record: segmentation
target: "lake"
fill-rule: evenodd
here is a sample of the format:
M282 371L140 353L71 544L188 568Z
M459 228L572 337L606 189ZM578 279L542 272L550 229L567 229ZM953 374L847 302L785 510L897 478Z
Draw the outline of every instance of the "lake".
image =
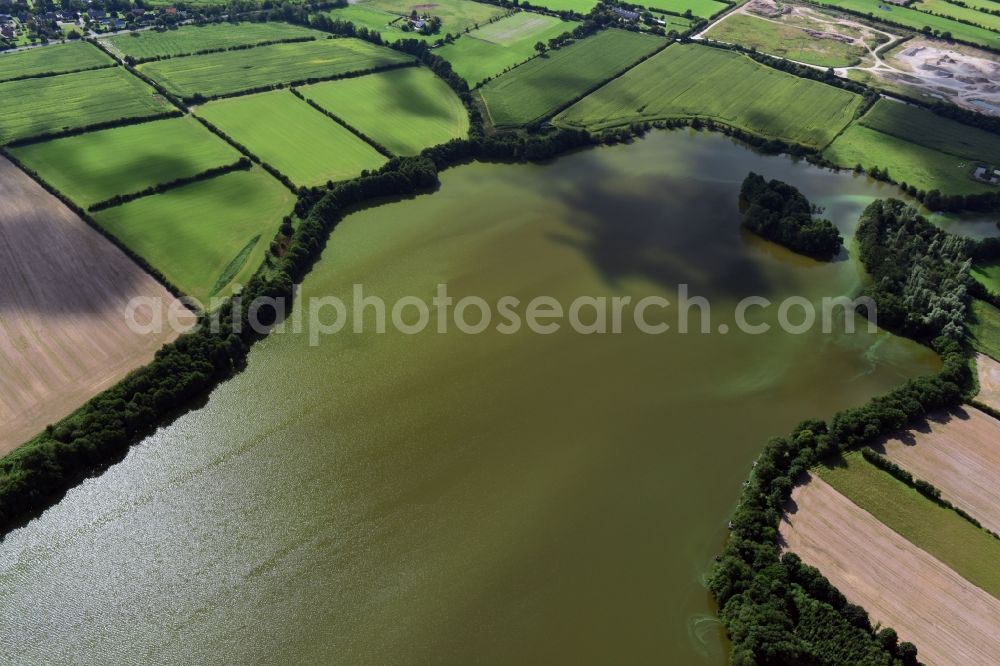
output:
M761 156L720 136L685 132L653 133L637 143L578 152L545 165L472 164L445 171L439 192L354 213L342 222L304 286L298 308L312 296L350 297L353 284L390 301L407 295L429 300L442 282L454 297L497 298L659 296L676 302L679 284L712 301L713 333L648 335L627 324L619 334L581 335L564 326L552 334L461 333L341 332L310 346L306 335L276 334L254 346L245 371L215 390L204 404L133 448L123 461L70 491L62 501L0 543L0 662L7 663L629 663L723 664L726 648L704 579L726 536L726 524L753 461L765 442L808 417L828 417L940 366L930 350L884 333L745 334L716 332L741 298L803 296L811 301L855 292L865 277L853 254L823 265L740 232L737 193L749 170L795 184L848 234L866 203L896 191L848 173L837 174L783 157ZM774 308L753 311L754 322L776 322ZM671 322L669 310L650 310L650 318Z

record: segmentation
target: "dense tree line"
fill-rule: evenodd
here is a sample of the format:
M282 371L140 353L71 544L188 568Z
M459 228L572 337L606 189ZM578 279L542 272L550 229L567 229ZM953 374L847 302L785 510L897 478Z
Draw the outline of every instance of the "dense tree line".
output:
M910 644L895 644L884 630L875 635L865 610L848 602L815 569L803 567L794 555L779 556L777 545L779 522L794 485L802 479L805 472L822 459L870 442L934 411L959 404L972 382L966 351L955 341L941 336L932 343L945 362L942 371L936 375L915 379L862 407L839 412L828 425L821 421L804 421L789 436L770 439L758 459L733 516L729 540L710 577L710 587L720 606L721 616L733 643L732 663L741 665L789 663L854 664L916 664L916 649Z
M823 260L831 260L840 252L843 240L836 226L827 219L813 217L813 208L807 199L797 188L778 180L767 180L758 174L751 172L743 181L740 192L740 201L743 212L743 226L756 234L802 254Z
M964 323L968 315L972 242L968 240L942 231L900 200L876 200L863 211L856 236L860 250L860 258L872 276L872 285L864 291L877 303L878 324L916 339L927 340L943 335L958 340L964 336Z
M205 180L237 170L249 170L253 163L248 157L242 156L239 160L231 164L210 168L191 176L177 178L171 181L156 184L139 191L126 194L116 195L106 200L98 202L88 207L88 212L95 212L119 205L144 197L160 193L199 181Z

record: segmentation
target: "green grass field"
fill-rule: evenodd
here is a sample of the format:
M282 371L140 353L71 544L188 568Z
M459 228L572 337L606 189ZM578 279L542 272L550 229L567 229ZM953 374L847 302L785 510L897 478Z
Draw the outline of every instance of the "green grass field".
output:
M262 261L265 252L283 216L292 210L296 196L262 169L256 167L248 171L237 171L138 200L94 214L96 221L162 273L173 284L206 305L221 275L232 274L233 278L219 288L219 295L229 295L234 282L245 283ZM245 250L250 241L259 235L259 240L250 251ZM232 264L242 256L246 258L235 272Z
M732 14L713 26L707 34L709 38L723 42L739 44L768 54L825 67L844 67L859 64L866 52L860 47L831 39L816 39L799 27L759 18L746 14Z
M888 169L891 179L926 191L937 189L946 194L965 194L996 190L995 186L973 180L968 174L973 166L970 160L927 148L866 127L856 122L836 139L823 153L824 157L845 168L852 168L859 163L867 169L874 167Z
M422 67L400 69L376 74L306 86L299 90L302 94L394 153L400 155L413 155L428 147L467 136L469 128L468 112L461 101L448 85L429 70Z
M996 360L1000 361L1000 310L985 301L973 299L972 304L972 314L969 325L970 338L973 346L976 350L989 356Z
M534 44L539 41L546 43L551 39L580 25L576 22L566 22L554 17L526 12L519 12L464 35L453 43L442 47L435 52L450 62L454 70L472 86L502 72L507 68L520 63L535 55Z
M1000 136L947 119L921 108L881 99L858 121L864 126L923 146L931 149L976 161L981 161L989 164L1000 163Z
M239 153L192 118L180 117L100 131L14 148L12 154L58 190L84 208L117 195L138 192L150 186L197 174L211 168L233 163L241 158Z
M659 9L683 14L690 9L693 16L701 18L709 18L727 9L730 5L714 0L649 0L648 6L654 10Z
M467 0L437 0L427 3L423 2L407 3L396 0L360 0L357 6L381 11L399 16L409 17L412 11L416 11L420 16L427 15L440 18L442 23L438 34L432 36L432 40L444 37L445 33L457 34L485 23L492 18L504 15L508 10L500 6Z
M199 93L207 97L229 94L263 86L331 76L413 61L411 56L353 38L327 39L309 42L277 44L246 50L183 57L141 64L139 69L177 95L187 97Z
M572 11L584 15L589 13L597 4L598 0L533 0L530 4L556 11Z
M534 59L491 81L479 90L496 127L516 127L544 118L606 80L622 72L638 60L664 45L664 39L632 32L610 29Z
M115 62L99 49L87 42L78 41L47 46L11 53L0 52L0 82L20 77L51 73L61 73L96 67L103 65L111 65Z
M862 99L858 95L814 81L803 79L762 65L741 54L703 46L674 44L558 115L553 122L558 125L598 130L637 122L674 118L710 118L768 138L774 138L818 148L825 146L852 118Z
M662 26L665 32L674 31L678 33L683 33L691 29L692 24L690 20L672 15L664 14L653 12L655 18L665 21L666 25Z
M1000 262L996 263L980 264L973 265L972 274L974 278L994 293L1000 294Z
M970 523L952 510L941 507L865 460L858 452L847 454L842 464L818 469L820 477L861 508L867 511L888 527L955 570L960 575L994 596L1000 596L1000 541Z
M995 31L1000 31L1000 17L978 10L973 6L962 7L942 0L919 0L910 7L921 11L937 13L960 20L984 26ZM993 3L992 10L1000 9L1000 3Z
M975 44L987 46L995 49L1000 48L1000 34L987 29L968 25L947 18L934 16L914 9L894 5L878 0L816 0L820 3L870 15L875 19L902 25L918 32L925 26L940 32L950 32L954 38Z
M199 107L196 112L300 186L317 186L330 180L335 181L356 177L364 170L377 169L388 160L379 152L345 128L285 90L220 100Z
M151 30L112 36L100 40L113 52L138 59L165 57L211 49L256 44L263 42L311 36L324 39L326 34L300 26L278 22L261 23L245 22L236 24L228 23L186 26L162 31Z
M0 122L0 144L28 137L125 118L150 115L173 109L171 105L146 84L120 67L114 67L57 76L0 83L0 98L3 104L2 122Z

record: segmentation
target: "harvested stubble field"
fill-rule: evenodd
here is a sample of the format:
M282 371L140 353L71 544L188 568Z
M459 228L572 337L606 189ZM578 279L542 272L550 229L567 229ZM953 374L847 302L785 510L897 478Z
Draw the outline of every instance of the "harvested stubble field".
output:
M872 622L895 628L901 641L909 641L918 646L920 659L926 663L944 666L992 665L1000 651L1000 601L970 583L940 561L918 548L849 500L821 479L813 476L809 482L794 489L788 511L779 526L783 550L795 552L807 563L818 568L851 602L861 605L869 612Z
M941 490L942 496L977 519L988 529L1000 533L1000 421L970 406L947 413L938 414L918 426L877 444L872 447L918 478L929 482Z
M610 29L534 59L483 86L480 91L494 125L503 128L520 126L542 119L585 93L590 89L624 71L637 61L663 47L665 40L652 36Z
M546 43L551 39L572 30L579 24L575 22L566 22L554 17L526 12L520 12L484 26L466 34L451 44L447 44L436 51L442 57L451 62L453 69L472 86L534 56L536 52L533 46L539 41Z
M890 528L952 569L962 577L996 597L1000 598L1000 567L995 566L1000 559L1000 541L968 521L953 510L939 505L864 459L858 451L848 454L831 466L818 468L818 475L846 497Z
M169 91L182 97L191 97L197 94L209 97L231 94L260 87L306 80L312 78L325 78L415 61L411 56L353 38L337 38L306 42L273 44L252 49L181 57L141 64L138 69L161 84Z
M303 95L395 154L402 155L415 155L425 148L466 136L469 129L468 112L460 99L446 83L427 69L414 67L306 86L299 90Z
M555 117L553 123L558 125L598 130L639 122L669 119L713 119L758 135L817 148L825 146L850 122L861 101L860 96L819 82L800 78L762 65L741 54L694 44L673 44L660 53L632 69Z
M113 60L90 43L80 41L54 45L9 53L0 52L0 82L12 79L43 74L68 72L114 64Z
M145 83L121 67L114 67L42 78L7 82L0 84L0 100L4 100L3 121L0 125L0 144L44 134L122 119L156 114L171 110L172 106Z
M976 399L997 410L1000 411L1000 363L984 354L977 354L977 371L980 390Z
M242 155L190 117L179 117L99 131L28 145L11 150L12 154L27 167L36 171L44 180L83 208L117 195L134 193L151 186L198 174L208 169L236 162Z
M137 59L173 56L212 49L252 45L264 42L306 37L326 38L326 34L302 26L279 22L243 22L185 26L166 30L151 30L111 36L100 40L109 50L122 56L130 56Z
M954 38L995 49L1000 48L1000 34L984 28L968 25L945 17L935 16L912 8L894 5L882 0L817 0L819 3L869 15L874 19L897 24L919 32L925 27L942 32L950 32Z
M142 335L131 332L124 323L128 300L139 296L162 300L164 311L174 303L174 297L123 253L10 162L0 156L0 264L0 358L0 424L0 454L8 452L125 376L128 372L150 361L158 348L177 336L168 330L158 334ZM145 310L143 321L152 315L152 310Z
M196 112L300 186L318 186L330 180L337 181L355 177L365 170L376 170L388 160L367 143L336 122L285 89L265 93L220 100L199 107Z
M137 200L93 214L97 222L164 275L174 285L207 306L212 295L228 296L235 282L245 283L260 264L283 216L292 212L295 196L259 167L246 171L236 171ZM229 277L220 283L220 275Z

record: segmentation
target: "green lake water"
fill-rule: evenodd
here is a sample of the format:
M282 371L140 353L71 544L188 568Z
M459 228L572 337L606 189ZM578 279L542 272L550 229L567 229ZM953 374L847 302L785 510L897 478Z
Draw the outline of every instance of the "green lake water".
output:
M627 323L619 335L535 334L339 333L311 348L305 335L273 335L253 348L246 371L216 389L206 403L132 449L121 463L70 491L60 503L0 543L0 663L625 664L723 664L726 650L704 578L722 544L741 485L764 441L810 416L827 417L939 366L935 355L914 343L884 334L642 334ZM454 297L553 296L567 303L577 295L675 298L678 283L711 300L714 322L727 322L736 300L751 295L818 298L851 293L864 279L854 257L822 265L741 233L737 205L738 184L750 169L793 183L848 233L866 203L894 191L848 174L835 174L781 157L762 157L719 136L676 132L655 134L634 144L579 152L546 165L471 164L444 172L439 192L353 214L337 228L301 296L349 295L353 284L390 300L409 294L429 300L442 282ZM775 321L773 310L753 313L754 321Z

